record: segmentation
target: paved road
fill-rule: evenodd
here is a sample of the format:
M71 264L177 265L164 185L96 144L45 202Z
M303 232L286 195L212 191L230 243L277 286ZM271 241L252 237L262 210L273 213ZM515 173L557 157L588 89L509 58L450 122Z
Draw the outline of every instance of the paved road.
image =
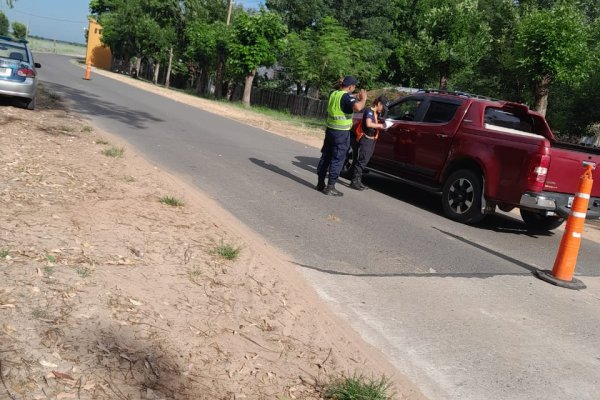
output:
M122 136L152 161L190 179L200 189L216 198L223 206L274 245L285 251L337 312L348 319L365 338L388 355L397 368L411 377L431 398L491 399L522 398L596 399L600 379L600 267L600 245L584 239L577 272L590 287L588 291L574 292L555 288L531 277L531 270L551 267L560 236L529 233L519 220L506 216L494 217L476 228L457 224L442 217L438 197L375 175L369 177L367 183L376 190L360 193L346 189L344 198L327 198L313 189L319 150L166 99L97 75L89 82L81 80L82 70L58 55L39 55L36 59L44 65L39 74L44 83L73 102L73 108L101 128Z

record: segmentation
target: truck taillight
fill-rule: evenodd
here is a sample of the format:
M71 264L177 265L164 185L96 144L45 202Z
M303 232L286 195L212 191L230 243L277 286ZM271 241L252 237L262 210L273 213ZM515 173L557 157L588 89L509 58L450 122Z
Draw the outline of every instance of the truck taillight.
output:
M538 154L533 157L531 161L529 170L528 179L528 189L534 191L541 191L544 186L548 172L548 168L550 164L550 155L540 155Z
M21 77L31 78L35 78L36 74L35 73L32 69L26 68L22 68L17 71L17 75Z

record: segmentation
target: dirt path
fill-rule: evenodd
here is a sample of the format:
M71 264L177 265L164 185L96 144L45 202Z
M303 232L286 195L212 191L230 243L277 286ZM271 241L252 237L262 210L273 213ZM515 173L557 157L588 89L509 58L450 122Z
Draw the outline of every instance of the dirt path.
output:
M0 105L0 365L0 399L285 399L290 398L319 399L321 384L342 373L392 376L399 398L421 399L419 391L389 365L382 355L364 343L347 325L336 318L322 303L289 262L205 195L147 162L115 137L99 132L65 109L52 94L42 94L36 112ZM227 245L239 250L239 257L231 262L217 253ZM186 203L174 208L158 201L168 195ZM109 157L101 152L111 150L125 149L122 157Z

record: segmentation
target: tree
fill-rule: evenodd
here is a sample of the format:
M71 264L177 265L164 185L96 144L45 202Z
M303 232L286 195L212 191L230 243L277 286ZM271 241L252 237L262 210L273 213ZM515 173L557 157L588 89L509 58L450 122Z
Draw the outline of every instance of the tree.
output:
M282 39L286 35L287 29L278 14L262 10L256 14L240 13L234 21L233 25L231 43L228 49L229 53L228 64L233 74L245 77L245 82L243 102L246 106L250 106L250 97L252 85L258 67L263 66L269 67L275 64L277 51L283 43Z
M282 50L278 56L279 64L283 71L283 82L284 87L290 84L295 84L298 95L302 94L303 86L308 82L313 80L313 72L310 61L312 52L312 44L306 32L302 33L292 32L285 37L284 45Z
M187 27L185 35L188 43L186 51L186 56L197 63L200 70L200 74L197 84L197 91L201 94L207 94L208 77L210 73L216 70L219 52L223 48L227 47L229 34L224 22L217 21L217 22L210 23L200 20L191 22Z
M28 34L26 25L23 24L23 23L17 22L16 21L12 23L12 26L13 36L18 39L26 39Z
M8 19L4 13L0 11L0 35L3 36L8 36L9 32L10 25Z
M306 0L302 1L292 0L266 0L265 5L270 10L278 13L291 31L296 32L300 32L316 24L324 16L331 16L330 10L326 4L326 0Z
M418 3L418 9L415 19L416 35L408 39L397 48L396 55L405 63L409 63L416 73L421 75L420 80L429 80L438 79L440 89L447 89L452 74L472 70L487 52L491 43L490 29L477 7L477 0L423 0Z
M559 2L549 9L533 9L527 10L518 22L515 39L515 48L516 60L522 74L529 79L534 85L535 110L545 115L548 105L548 97L551 85L556 82L571 84L576 84L588 77L591 70L590 27L584 21L583 14L572 5L565 2Z

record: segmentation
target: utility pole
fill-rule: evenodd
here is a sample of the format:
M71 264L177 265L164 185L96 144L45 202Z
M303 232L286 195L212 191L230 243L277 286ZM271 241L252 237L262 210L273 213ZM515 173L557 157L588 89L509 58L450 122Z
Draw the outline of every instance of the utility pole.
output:
M219 49L217 69L215 83L215 97L219 100L223 95L222 90L224 74L225 62L225 58L224 49ZM233 0L228 0L228 7L226 21L226 26L229 26L231 21L231 16L232 10Z
M228 9L226 21L226 25L229 26L230 24L230 22L232 10L233 1L232 0L228 0Z

